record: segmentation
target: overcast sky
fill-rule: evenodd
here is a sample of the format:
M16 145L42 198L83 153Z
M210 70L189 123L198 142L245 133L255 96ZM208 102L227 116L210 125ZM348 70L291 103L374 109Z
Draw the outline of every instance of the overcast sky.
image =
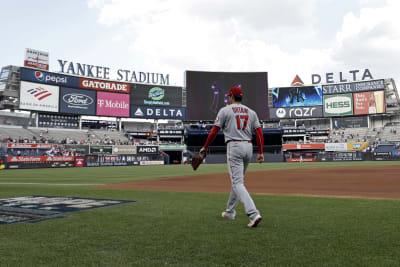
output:
M111 76L119 69L170 74L170 84L184 85L184 70L221 71L267 71L269 75L269 87L288 86L297 73L306 84L311 84L311 74L334 72L334 80L339 81L339 71L345 78L352 79L349 71L369 69L374 78L394 78L398 83L400 78L400 1L396 0L246 0L148 0L144 1L126 0L86 0L53 1L47 0L3 1L1 15L0 66L11 65L23 65L25 47L50 52L50 71L61 71L56 59L109 67Z

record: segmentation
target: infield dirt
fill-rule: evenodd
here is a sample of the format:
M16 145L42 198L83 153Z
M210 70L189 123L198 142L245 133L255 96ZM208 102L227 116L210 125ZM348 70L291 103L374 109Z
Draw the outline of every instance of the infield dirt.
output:
M400 199L400 166L370 166L366 167L346 167L324 168L309 168L277 170L250 171L246 173L245 180L245 185L250 193L255 194L296 195L301 195L335 197L379 198L388 199ZM228 173L222 173L163 178L151 180L130 182L96 187L101 188L131 190L170 191L193 192L205 192L230 193L230 179Z

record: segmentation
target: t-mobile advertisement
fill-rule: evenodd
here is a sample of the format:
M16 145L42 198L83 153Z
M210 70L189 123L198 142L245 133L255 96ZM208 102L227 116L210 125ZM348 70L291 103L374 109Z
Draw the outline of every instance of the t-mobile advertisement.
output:
M97 115L105 116L122 117L129 117L130 113L130 95L128 94L113 93L103 92L97 92Z
M214 120L220 108L228 104L228 98L227 94L232 86L238 86L242 88L244 94L242 103L255 111L261 120L265 120L269 119L268 99L268 72L240 72L236 73L224 72L212 72L186 71L185 74L187 93L187 99L186 120Z
M372 91L370 92L354 93L353 95L354 115L369 114L384 113L385 111L384 91Z

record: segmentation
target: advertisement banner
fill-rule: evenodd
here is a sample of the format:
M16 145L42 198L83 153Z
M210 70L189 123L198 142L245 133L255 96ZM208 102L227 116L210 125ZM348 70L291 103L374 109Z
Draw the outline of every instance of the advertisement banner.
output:
M287 150L301 150L314 149L321 150L325 149L325 143L315 143L311 144L283 144L282 147L284 151Z
M392 156L396 157L400 157L400 150L396 150L392 151Z
M315 106L322 105L322 88L318 85L316 86L289 87L272 88L272 94L273 98L272 100L273 104L273 108L294 107L311 106Z
M7 143L7 148L24 149L28 148L37 149L50 149L54 147L58 147L58 144L41 144L23 143Z
M347 151L365 151L369 144L368 142L350 142L352 143L347 143Z
M158 131L158 135L161 136L183 136L184 132L183 130L179 130L163 129L159 129Z
M363 157L361 156L357 156L357 154L353 152L342 152L338 153L334 153L332 161L362 161L363 159Z
M184 108L172 107L156 107L136 106L132 105L131 108L131 117L134 118L156 119L173 119L184 120L186 116L186 109Z
M284 119L303 118L310 118L323 117L323 110L322 106L314 106L312 107L307 107L277 108L270 108L270 119Z
M74 152L74 153L82 155L86 155L89 154L89 145L81 145L69 144L65 144L64 147L70 151Z
M96 90L113 92L124 93L130 93L130 84L117 82L100 80L96 80L85 78L79 78L79 88Z
M315 158L288 158L287 157L286 162L315 162L318 160Z
M112 154L113 151L112 146L99 146L91 145L89 148L89 154Z
M131 97L130 102L132 105L145 106L152 106L175 107L182 107L182 87L170 86L159 86L140 84L131 84Z
M325 151L347 151L348 149L348 144L346 143L325 143Z
M7 157L7 161L8 163L19 162L55 162L60 161L67 162L74 161L74 157L72 156L9 156Z
M75 167L75 158L72 156L8 156L7 159L7 168L12 169L40 168L50 168L71 167Z
M25 55L24 66L29 67L45 70L49 70L49 53L47 52L26 48L25 53Z
M333 128L337 129L344 128L364 128L368 127L368 117L366 116L360 116L358 117L347 117L339 118L341 117L335 118L333 118Z
M306 133L306 129L302 129L295 128L291 129L283 129L282 132L283 135L305 135Z
M47 85L35 83L21 81L20 92L20 100L19 107L20 109L41 111L58 112L58 108L59 88L58 86Z
M164 165L164 161L158 161L154 160L156 161L140 161L140 165L143 166L158 165Z
M69 113L87 115L96 115L96 92L92 91L76 89L64 87L60 87L60 113Z
M157 154L159 153L159 149L158 146L137 146L137 153L140 154Z
M337 116L344 116L353 115L353 99L352 94L343 94L341 95L325 95L323 96L324 108L324 116L326 117Z
M75 167L84 167L85 165L85 158L83 156L79 156L75 158Z
M361 92L368 91L384 90L385 88L384 81L385 80L382 79L378 80L374 80L359 82L346 83L334 84L324 85L322 86L323 94L326 95L336 94L351 93Z
M53 85L71 87L78 87L79 83L79 79L77 77L69 76L61 74L35 70L25 68L21 68L21 80L24 81L28 81L47 84L49 85Z
M151 160L150 156L125 155L90 155L85 157L86 165L88 167L110 166L123 166L140 165L140 161L143 160Z
M354 115L370 114L385 113L386 110L385 103L384 91L369 91L371 92L355 93L353 94L354 104Z
M97 115L103 116L122 117L129 117L130 113L130 103L129 105L130 98L129 94L122 94L103 92L97 92Z
M113 154L121 154L125 155L136 154L137 152L136 146L130 145L116 145L114 146L113 147Z

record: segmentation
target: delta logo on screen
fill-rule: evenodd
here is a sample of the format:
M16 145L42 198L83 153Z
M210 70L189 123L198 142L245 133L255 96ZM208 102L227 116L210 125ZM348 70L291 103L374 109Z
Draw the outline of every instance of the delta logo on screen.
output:
M52 95L49 91L41 87L37 87L39 88L33 88L28 90L28 93L32 95L37 99L40 101Z

